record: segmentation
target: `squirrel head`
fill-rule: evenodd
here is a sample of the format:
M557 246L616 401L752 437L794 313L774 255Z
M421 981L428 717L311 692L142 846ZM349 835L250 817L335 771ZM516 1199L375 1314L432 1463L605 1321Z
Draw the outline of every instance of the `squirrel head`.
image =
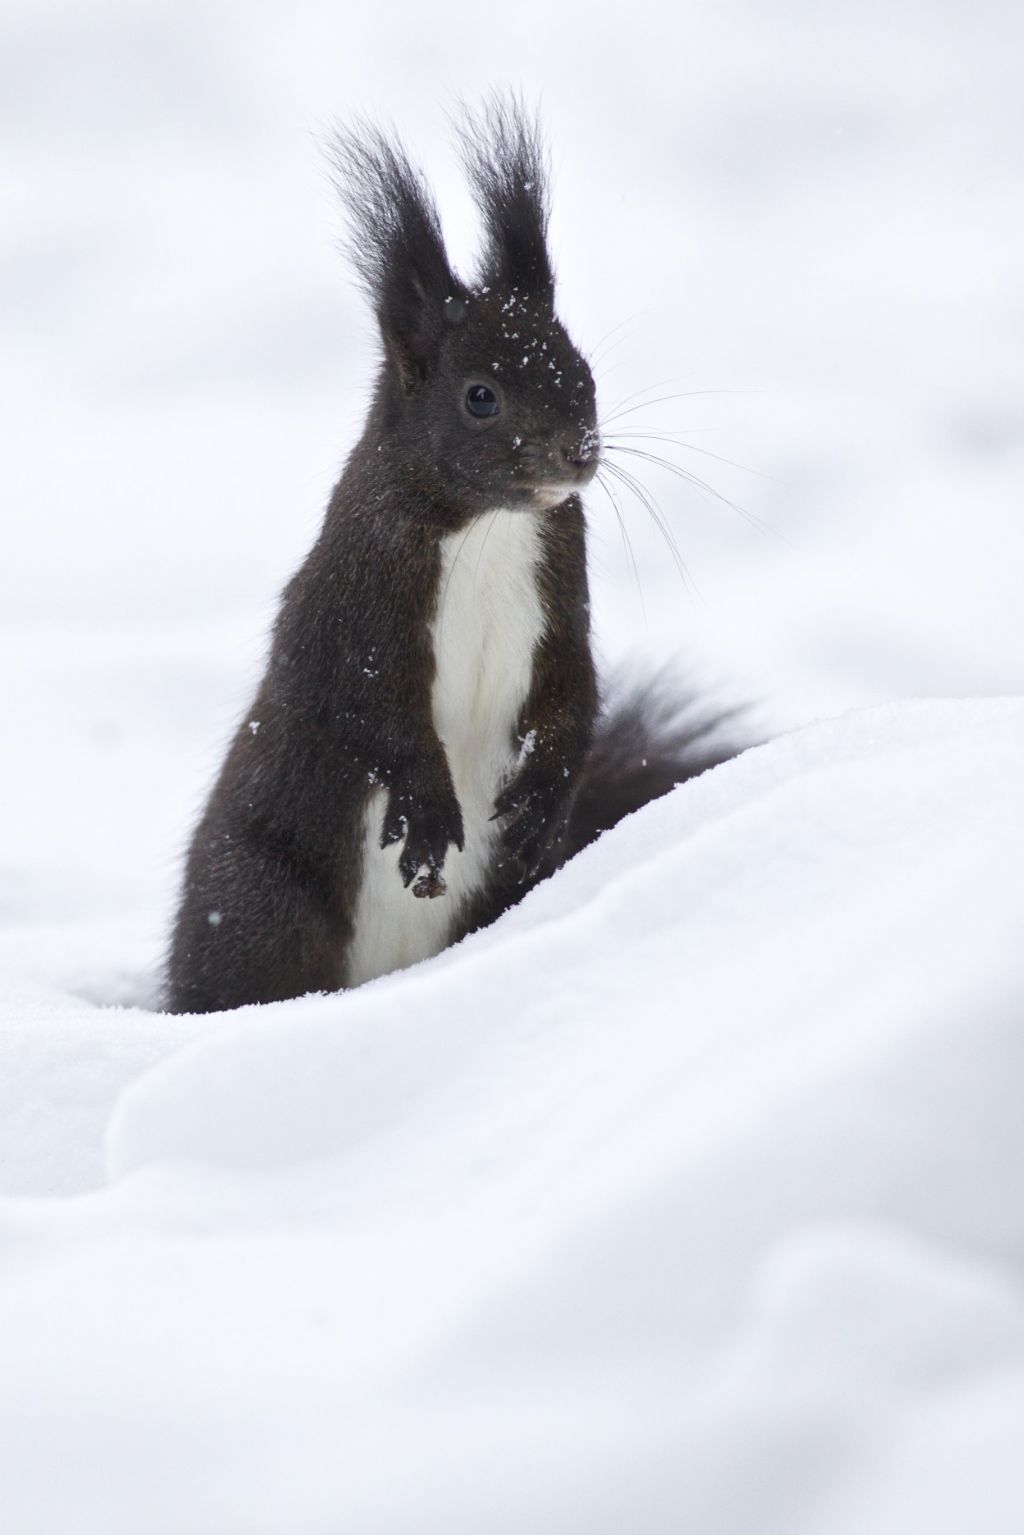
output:
M594 384L590 368L555 315L553 271L547 244L548 204L545 154L539 129L515 98L494 97L477 117L465 112L457 127L463 161L484 223L484 250L479 275L468 285L451 269L435 204L424 180L397 142L368 124L336 136L332 158L351 223L350 254L372 302L384 350L376 400L384 436L421 483L439 487L458 521L500 507L554 507L588 483L597 470L599 445Z

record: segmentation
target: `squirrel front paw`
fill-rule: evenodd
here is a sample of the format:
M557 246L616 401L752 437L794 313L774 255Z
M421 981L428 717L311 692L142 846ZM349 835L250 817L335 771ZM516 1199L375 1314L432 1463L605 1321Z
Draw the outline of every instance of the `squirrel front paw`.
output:
M567 776L536 766L531 762L496 798L492 819L510 817L502 832L502 843L506 854L518 867L518 879L520 883L533 879L539 874L549 853L558 845L566 830L571 799Z
M419 792L412 788L398 786L391 788L379 843L383 849L405 838L398 864L399 872L406 888L412 885L414 895L420 898L434 898L445 893L446 887L442 871L449 847L453 845L461 851L464 846L463 818L453 790L443 794Z

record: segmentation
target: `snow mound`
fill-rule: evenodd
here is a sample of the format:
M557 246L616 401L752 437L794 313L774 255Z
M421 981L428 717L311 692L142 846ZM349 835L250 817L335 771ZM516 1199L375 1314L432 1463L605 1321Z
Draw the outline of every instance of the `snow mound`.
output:
M245 1010L194 1050L177 1054L126 1092L111 1127L109 1164L115 1176L160 1159L187 1159L238 1168L267 1168L342 1153L431 1116L430 1143L447 1157L470 1155L486 1124L489 1148L518 1163L521 1142L557 1144L588 1121L603 1144L609 1115L631 1117L656 1089L668 1134L696 1135L750 1091L763 1101L798 1090L822 1068L840 1074L882 1034L890 1045L979 994L996 996L1009 971L1013 922L1019 917L1024 785L1007 766L1024 739L1019 701L962 704L920 703L854 713L760 747L652 806L583 855L497 928L470 940L441 960L346 995ZM720 1105L708 1094L715 1081L726 1098Z
M112 1188L81 1200L0 1203L0 1482L11 1535L174 1535L465 1532L777 1531L781 1535L1010 1535L1024 1525L1018 1438L1024 1403L1020 1084L1024 700L886 706L809 727L720 767L621 825L496 926L433 962L349 994L256 1008L216 1021L126 1087L108 1131Z

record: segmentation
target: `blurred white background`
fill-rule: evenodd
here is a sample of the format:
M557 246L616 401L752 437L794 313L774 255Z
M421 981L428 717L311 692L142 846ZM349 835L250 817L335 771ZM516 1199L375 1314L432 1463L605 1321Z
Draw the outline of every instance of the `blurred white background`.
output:
M375 356L369 319L337 249L340 223L319 144L333 121L361 111L396 124L435 183L455 256L471 263L476 229L451 147L446 110L507 83L541 108L553 149L555 245L563 315L579 344L595 356L604 410L641 390L661 400L628 420L692 444L667 453L749 516L654 469L645 471L697 589L686 588L642 506L626 508L640 576L639 594L608 505L591 494L594 602L602 654L673 662L701 691L754 702L770 728L905 694L997 693L1024 689L1019 601L1024 475L1024 123L1022 10L1017 4L517 4L513 10L462 5L3 0L0 87L2 126L0 673L6 733L1 770L9 828L0 897L16 910L75 888L70 868L87 870L90 901L108 884L165 907L188 824L255 675L278 591L311 540L335 475L358 430Z
M726 507L651 475L702 601L684 593L639 505L631 516L644 578L645 620L615 535L594 495L596 579L621 591L605 612L613 646L673 616L681 641L711 631L714 658L824 708L897 692L1015 689L1024 675L1015 615L1020 489L1024 479L1022 10L1017 4L636 4L388 5L3 0L0 95L4 139L2 268L4 521L0 608L3 624L142 629L242 611L264 615L312 535L335 472L357 429L373 354L367 318L335 246L339 227L317 142L333 119L361 111L396 122L437 187L455 252L469 260L475 232L449 144L445 108L507 82L541 106L554 150L554 237L564 316L583 349L594 350L613 327L600 384L605 409L637 389L692 393L632 418L774 477L763 481L693 453L678 459L789 540L762 536Z

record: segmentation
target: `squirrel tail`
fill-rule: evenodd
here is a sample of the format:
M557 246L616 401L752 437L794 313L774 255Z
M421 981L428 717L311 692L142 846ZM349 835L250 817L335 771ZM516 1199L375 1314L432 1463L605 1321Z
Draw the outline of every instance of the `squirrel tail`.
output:
M733 729L743 709L710 710L656 679L613 699L602 711L566 833L563 857L571 857L629 814L683 782L737 755L744 745L734 738Z

